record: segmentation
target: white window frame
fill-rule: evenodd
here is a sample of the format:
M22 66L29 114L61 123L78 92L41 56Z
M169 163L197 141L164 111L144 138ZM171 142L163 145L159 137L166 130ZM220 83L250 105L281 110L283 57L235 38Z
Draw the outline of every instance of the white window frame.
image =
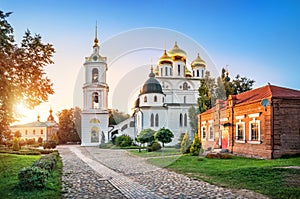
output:
M210 124L208 128L208 140L213 141L214 139L214 131L213 124ZM211 139L211 135L212 133L212 138ZM211 131L212 128L212 132Z
M237 143L245 143L246 142L245 133L246 128L245 123L246 122L242 122L240 119L239 122L236 123L236 135L235 139ZM242 140L238 140L238 127L239 125L243 125L243 139Z
M207 130L206 126L202 126L201 129L201 136L202 140L206 140L207 136L207 133L206 128ZM205 138L203 135L203 129L205 129Z
M250 120L249 123L249 141L247 141L251 144L261 144L261 137L260 124L260 120L256 120L254 117L251 122ZM258 140L252 140L252 131L251 124L254 124L252 123L257 123L258 125Z

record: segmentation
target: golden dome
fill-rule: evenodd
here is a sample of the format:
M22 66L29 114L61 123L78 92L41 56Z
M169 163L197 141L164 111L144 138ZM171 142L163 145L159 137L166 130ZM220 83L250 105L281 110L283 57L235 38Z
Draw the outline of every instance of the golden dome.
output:
M206 67L206 64L204 60L202 60L199 54L199 52L195 60L191 63L191 67L193 68L198 66L202 67L200 66L205 67Z
M177 42L175 42L175 44L172 50L171 49L168 53L172 58L175 57L175 58L178 57L183 58L185 59L187 55L186 52L178 47Z
M164 54L159 58L158 63L159 64L168 63L172 64L172 58L167 54L166 50L164 50Z
M189 68L185 68L185 76L188 77L192 77L192 74L190 70L187 69Z

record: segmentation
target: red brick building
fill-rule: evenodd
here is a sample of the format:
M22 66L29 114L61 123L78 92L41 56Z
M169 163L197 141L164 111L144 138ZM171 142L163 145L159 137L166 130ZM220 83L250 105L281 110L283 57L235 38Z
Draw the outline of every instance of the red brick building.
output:
M262 87L236 95L230 95L226 101L217 100L216 106L199 115L198 116L198 123L199 135L204 149L228 149L231 153L244 156L270 159L280 157L286 154L300 154L300 91L271 85L267 85Z

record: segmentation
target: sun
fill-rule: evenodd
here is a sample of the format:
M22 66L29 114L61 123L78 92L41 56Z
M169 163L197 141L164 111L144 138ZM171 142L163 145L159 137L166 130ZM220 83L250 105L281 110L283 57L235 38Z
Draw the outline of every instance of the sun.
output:
M36 111L28 109L26 105L22 102L20 102L15 105L16 120L17 119L16 123L20 124L24 124L30 122L35 121L37 116Z

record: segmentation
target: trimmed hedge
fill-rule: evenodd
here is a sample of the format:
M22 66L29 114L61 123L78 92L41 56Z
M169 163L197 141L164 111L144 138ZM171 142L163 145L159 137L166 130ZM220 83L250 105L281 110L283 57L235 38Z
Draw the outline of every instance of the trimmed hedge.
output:
M151 146L149 146L148 151L148 152L157 151L161 149L161 147L160 143L156 142L153 142Z
M51 173L54 169L55 168L58 157L58 153L57 152L53 152L53 153L43 156L39 159L35 161L31 167L28 167L21 170L18 174L19 183L19 187L24 190L40 189L45 187L46 185L47 180Z
M216 153L210 153L206 155L206 158L217 159L232 159L232 155L228 154Z

